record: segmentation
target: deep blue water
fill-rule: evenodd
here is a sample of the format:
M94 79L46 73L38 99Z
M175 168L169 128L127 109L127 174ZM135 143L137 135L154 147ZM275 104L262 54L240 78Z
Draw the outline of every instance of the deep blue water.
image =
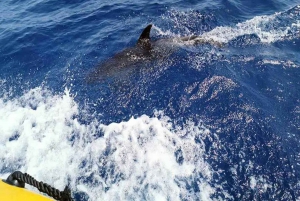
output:
M60 189L70 183L75 200L300 200L300 4L297 0L263 1L129 1L68 1L34 0L0 2L0 157L1 161L0 172L3 178L16 169L26 172ZM222 43L222 47L207 44L197 45L181 44L169 57L146 64L141 63L127 71L116 72L114 78L90 84L85 79L99 64L125 48L134 46L143 29L151 22L154 26L150 34L153 39L168 38L177 36L196 35Z

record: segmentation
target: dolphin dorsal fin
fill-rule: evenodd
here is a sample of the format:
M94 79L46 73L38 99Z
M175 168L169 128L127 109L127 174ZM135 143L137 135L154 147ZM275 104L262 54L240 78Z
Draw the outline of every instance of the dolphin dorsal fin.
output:
M150 31L152 27L152 24L150 24L145 28L140 36L138 41L145 39L149 39L150 41Z
M149 24L143 31L138 40L137 45L143 46L142 47L147 49L151 49L150 36L150 31L152 27L152 24Z

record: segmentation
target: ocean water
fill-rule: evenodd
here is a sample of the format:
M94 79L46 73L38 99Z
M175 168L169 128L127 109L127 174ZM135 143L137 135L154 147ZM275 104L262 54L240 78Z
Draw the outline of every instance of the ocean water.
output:
M65 185L70 185L75 200L277 200L300 200L300 5L298 0L236 1L182 1L178 0L148 1L95 1L9 0L0 2L0 177L5 178L14 171L18 170L29 173L37 179L63 190ZM99 64L125 48L134 46L143 28L152 23L151 38L156 39L194 35L221 43L221 47L209 44L195 45L178 42L176 50L168 57L145 64L141 63L128 71L115 72L113 78L89 84L86 78Z

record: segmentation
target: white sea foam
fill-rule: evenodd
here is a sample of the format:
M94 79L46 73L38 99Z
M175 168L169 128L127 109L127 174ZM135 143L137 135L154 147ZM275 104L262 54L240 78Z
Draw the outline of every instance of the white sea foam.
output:
M210 40L215 41L221 43L227 43L232 40L240 36L253 34L258 36L262 43L272 43L277 41L288 40L295 38L299 38L300 30L300 24L298 7L295 7L293 11L288 13L286 12L279 12L272 15L267 15L257 16L251 19L237 24L233 26L221 26L217 27L210 31L204 33L194 40L195 41L199 40L201 41L205 40L210 41ZM167 18L172 18L172 22L175 24L174 27L185 27L184 24L195 24L194 20L198 18L198 17L190 13L180 12L180 20L170 14ZM170 30L164 31L158 27L154 27L159 35L166 35L174 37L179 37L179 35L173 34ZM185 28L182 35L194 35L198 33L192 33L186 28ZM179 13L176 11L172 11L176 14ZM166 15L161 18L166 19ZM182 23L180 26L177 24Z
M285 13L280 12L272 15L257 16L251 19L244 22L239 23L232 27L226 26L221 26L214 29L201 35L200 38L212 39L212 40L224 43L226 43L240 36L251 34L256 34L260 38L261 42L266 43L271 43L287 39L291 39L298 36L299 38L299 27L300 25L299 20L295 20L292 22L286 22L286 24L280 24L280 20L276 19ZM293 18L286 17L286 20Z
M257 178L253 176L250 176L249 179L249 184L251 189L261 192L266 192L267 189L271 187L271 186L266 179L261 176L257 177Z
M183 127L178 127L161 113L157 111L157 116L151 118L145 115L119 123L112 123L108 125L100 124L95 118L85 125L76 118L82 112L67 88L63 94L54 94L48 90L40 88L35 88L16 98L0 98L0 175L3 179L11 172L18 170L29 173L38 179L53 185L61 190L69 181L74 192L85 192L85 200L180 200L184 198L192 200L198 199L205 200L211 200L211 196L216 190L210 186L212 171L210 167L205 161L203 156L205 144L201 141L195 142L195 137L208 136L212 134L205 127L189 122ZM195 192L191 189L187 190L187 185L196 185L200 188L200 192ZM181 162L177 161L180 156L183 160ZM193 183L197 177L197 183ZM102 137L98 136L102 132Z
M1 143L0 147L1 157L1 161L0 170L6 172L5 170L10 171L19 170L41 176L43 180L46 180L53 184L57 185L62 188L67 179L67 175L73 175L77 173L77 168L71 161L73 157L73 148L68 139L72 136L78 122L72 117L77 114L78 110L77 106L66 89L64 96L56 95L52 95L49 91L38 88L34 88L19 98L11 100L6 100L0 99L0 139Z
M275 60L265 59L260 62L258 63L263 64L268 64L277 65L281 65L286 68L296 68L300 67L293 62L294 61L288 60Z

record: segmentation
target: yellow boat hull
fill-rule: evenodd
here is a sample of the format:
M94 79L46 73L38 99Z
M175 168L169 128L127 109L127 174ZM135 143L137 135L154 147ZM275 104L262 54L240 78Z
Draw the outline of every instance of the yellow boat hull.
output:
M0 179L0 200L3 201L53 201L53 199L51 199L42 195L32 192L24 188L16 187L8 184L4 182Z

